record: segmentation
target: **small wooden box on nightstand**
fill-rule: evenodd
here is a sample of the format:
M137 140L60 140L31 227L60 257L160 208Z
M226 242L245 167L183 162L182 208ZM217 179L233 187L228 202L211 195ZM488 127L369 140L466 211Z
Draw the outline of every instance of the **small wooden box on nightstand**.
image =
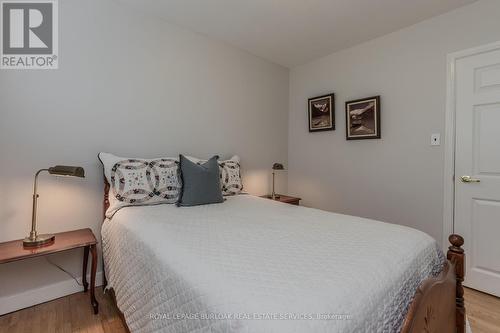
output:
M299 205L301 198L295 197L279 194L277 194L275 199L274 200L277 201L294 205ZM260 197L265 198L273 200L271 195L267 195L263 196Z

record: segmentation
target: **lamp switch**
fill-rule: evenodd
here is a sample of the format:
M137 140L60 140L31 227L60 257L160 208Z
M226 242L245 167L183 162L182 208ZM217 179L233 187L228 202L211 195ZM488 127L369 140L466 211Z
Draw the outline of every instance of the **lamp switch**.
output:
M436 133L431 135L431 146L440 146L440 134L438 133Z

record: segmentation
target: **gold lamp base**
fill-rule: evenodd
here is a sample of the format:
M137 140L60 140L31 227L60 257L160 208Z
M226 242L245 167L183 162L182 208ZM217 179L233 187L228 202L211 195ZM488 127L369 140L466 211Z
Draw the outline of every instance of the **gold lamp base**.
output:
M44 234L42 235L38 235L33 239L29 237L26 237L23 241L23 246L26 247L39 247L47 245L55 241L55 235L51 234Z

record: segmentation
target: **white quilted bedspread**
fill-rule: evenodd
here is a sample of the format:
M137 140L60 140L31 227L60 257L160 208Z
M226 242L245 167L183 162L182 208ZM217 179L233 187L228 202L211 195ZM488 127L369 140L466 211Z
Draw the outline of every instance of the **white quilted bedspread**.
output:
M109 286L115 290L118 305L124 314L131 332L394 332L399 330L416 287L439 264L440 254L435 241L425 233L406 227L275 202L247 195L229 197L225 203L193 207L179 207L168 205L122 208L112 219L105 222L102 229L104 256Z

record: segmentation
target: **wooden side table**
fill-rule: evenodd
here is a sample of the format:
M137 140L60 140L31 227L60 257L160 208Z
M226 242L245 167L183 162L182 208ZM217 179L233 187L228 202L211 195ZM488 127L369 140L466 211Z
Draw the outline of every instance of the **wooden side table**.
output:
M301 198L295 197L279 194L277 194L276 197L275 201L277 201L294 205L299 205ZM263 198L272 199L271 195L266 195L264 196L260 196Z
M23 240L18 240L0 243L0 264L52 254L69 250L80 248L84 249L83 264L82 283L84 288L84 292L87 292L89 286L87 280L87 275L88 257L90 252L92 256L90 290L90 296L91 304L93 308L94 314L98 314L98 303L95 297L95 282L97 263L97 252L96 247L97 241L90 228L60 233L55 234L55 239L52 244L40 247L28 248L23 247Z

